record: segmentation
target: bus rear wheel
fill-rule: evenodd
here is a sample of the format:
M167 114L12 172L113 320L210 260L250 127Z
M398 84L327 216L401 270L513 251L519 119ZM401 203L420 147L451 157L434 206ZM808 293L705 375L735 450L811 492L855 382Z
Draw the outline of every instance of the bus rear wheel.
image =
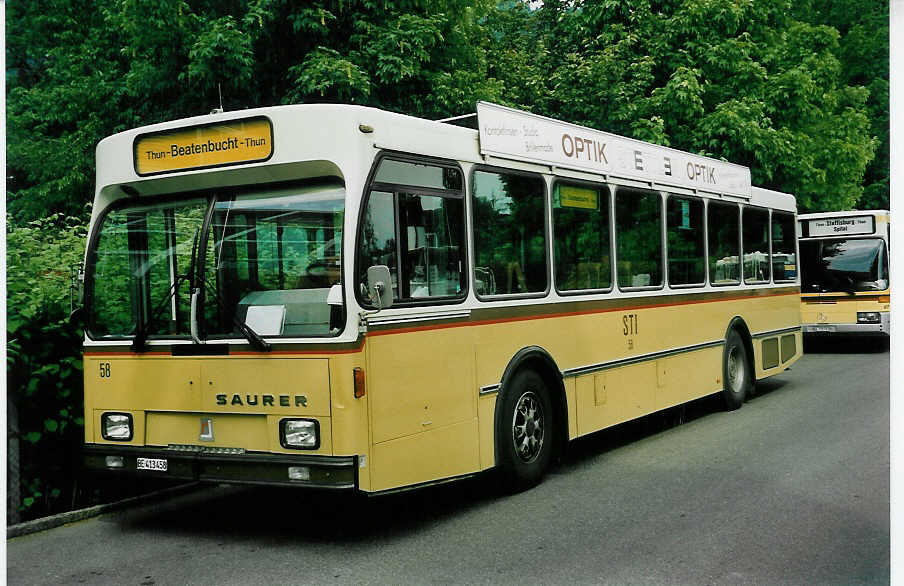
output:
M500 458L499 465L505 487L512 492L524 490L539 483L546 471L552 458L554 439L554 415L548 390L542 377L536 371L525 369L515 375L503 394L501 427L498 431L499 453Z
M734 410L740 407L753 389L754 377L746 346L737 330L733 329L727 334L723 355L723 385L722 396L726 409Z

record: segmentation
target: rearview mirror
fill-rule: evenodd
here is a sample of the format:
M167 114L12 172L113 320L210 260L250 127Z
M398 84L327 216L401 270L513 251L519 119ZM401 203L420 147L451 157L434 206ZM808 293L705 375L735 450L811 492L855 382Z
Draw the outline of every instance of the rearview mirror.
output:
M331 306L341 306L343 302L342 293L342 288L340 284L335 284L330 287L328 292L327 299L327 304Z
M69 267L70 271L69 299L70 309L70 316L76 313L77 309L81 307L84 297L84 284L85 276L83 268L81 264L77 264Z
M84 327L85 323L85 310L83 306L79 306L72 309L69 316L68 320L71 327L76 328Z
M372 302L376 305L378 309L385 309L391 307L393 300L393 296L391 284L391 277L389 269L386 265L376 265L368 268L367 273L367 283L368 293Z

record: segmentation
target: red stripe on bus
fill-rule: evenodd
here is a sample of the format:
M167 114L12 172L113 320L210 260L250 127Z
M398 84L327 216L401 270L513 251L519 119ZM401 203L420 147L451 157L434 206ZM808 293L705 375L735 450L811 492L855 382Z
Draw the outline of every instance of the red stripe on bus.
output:
M235 351L225 355L211 356L214 358L220 358L232 356L242 356L305 355L336 355L357 353L363 351L363 343L357 348L338 350L279 350L266 352L250 351ZM154 352L136 353L129 351L94 351L90 352L86 351L82 355L89 357L126 356L134 357L149 356L161 356L172 357L171 352ZM179 358L196 358L200 356L182 356Z
M425 331L496 324L597 314L634 310L735 301L771 297L789 296L790 295L799 296L799 292L794 292L762 295L751 295L734 297L665 303L654 303L638 306L556 313L530 316L468 321L448 324L440 324L391 329L367 332L366 336L380 336ZM230 352L227 356L261 356L284 355L340 355L361 352L364 346L363 340L359 348L339 350L280 350L267 352L247 351ZM154 352L136 353L129 351L98 351L96 352L84 352L85 357L108 356L171 356L171 352Z
M264 352L254 351L242 351L230 352L229 356L257 355L258 356L281 355L336 355L357 353L363 350L363 343L360 347L351 349L341 350L284 350Z
M390 335L413 332L495 324L522 321L528 321L585 315L609 313L613 312L676 306L718 302L737 301L757 298L787 296L791 295L799 297L799 293L795 292L764 295L755 295L716 299L654 304L606 309L556 313L545 315L537 315L522 317L503 318L488 320L477 320L457 323L422 326L414 326L406 328L390 329L381 331L367 332L367 336L375 336Z

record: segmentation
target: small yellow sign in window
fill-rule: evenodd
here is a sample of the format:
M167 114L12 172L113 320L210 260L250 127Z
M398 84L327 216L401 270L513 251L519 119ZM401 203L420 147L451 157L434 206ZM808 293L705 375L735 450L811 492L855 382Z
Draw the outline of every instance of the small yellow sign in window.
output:
M224 122L152 133L139 136L134 143L134 159L136 172L140 175L146 175L263 161L269 159L273 152L273 134L271 121L262 117Z
M570 185L558 185L559 199L559 203L563 207L577 208L595 210L599 210L599 192L594 189Z

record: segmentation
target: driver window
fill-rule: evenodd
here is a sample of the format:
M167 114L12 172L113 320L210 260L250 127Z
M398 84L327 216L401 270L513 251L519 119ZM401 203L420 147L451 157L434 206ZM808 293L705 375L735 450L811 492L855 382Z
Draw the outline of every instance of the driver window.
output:
M426 299L452 299L464 297L466 287L464 267L464 205L461 175L458 169L386 159L378 171L363 214L359 245L358 282L363 292L366 288L368 267L385 264L390 270L393 298L398 302L414 302ZM362 301L369 306L367 295L362 294ZM409 183L405 185L391 185L395 181Z

